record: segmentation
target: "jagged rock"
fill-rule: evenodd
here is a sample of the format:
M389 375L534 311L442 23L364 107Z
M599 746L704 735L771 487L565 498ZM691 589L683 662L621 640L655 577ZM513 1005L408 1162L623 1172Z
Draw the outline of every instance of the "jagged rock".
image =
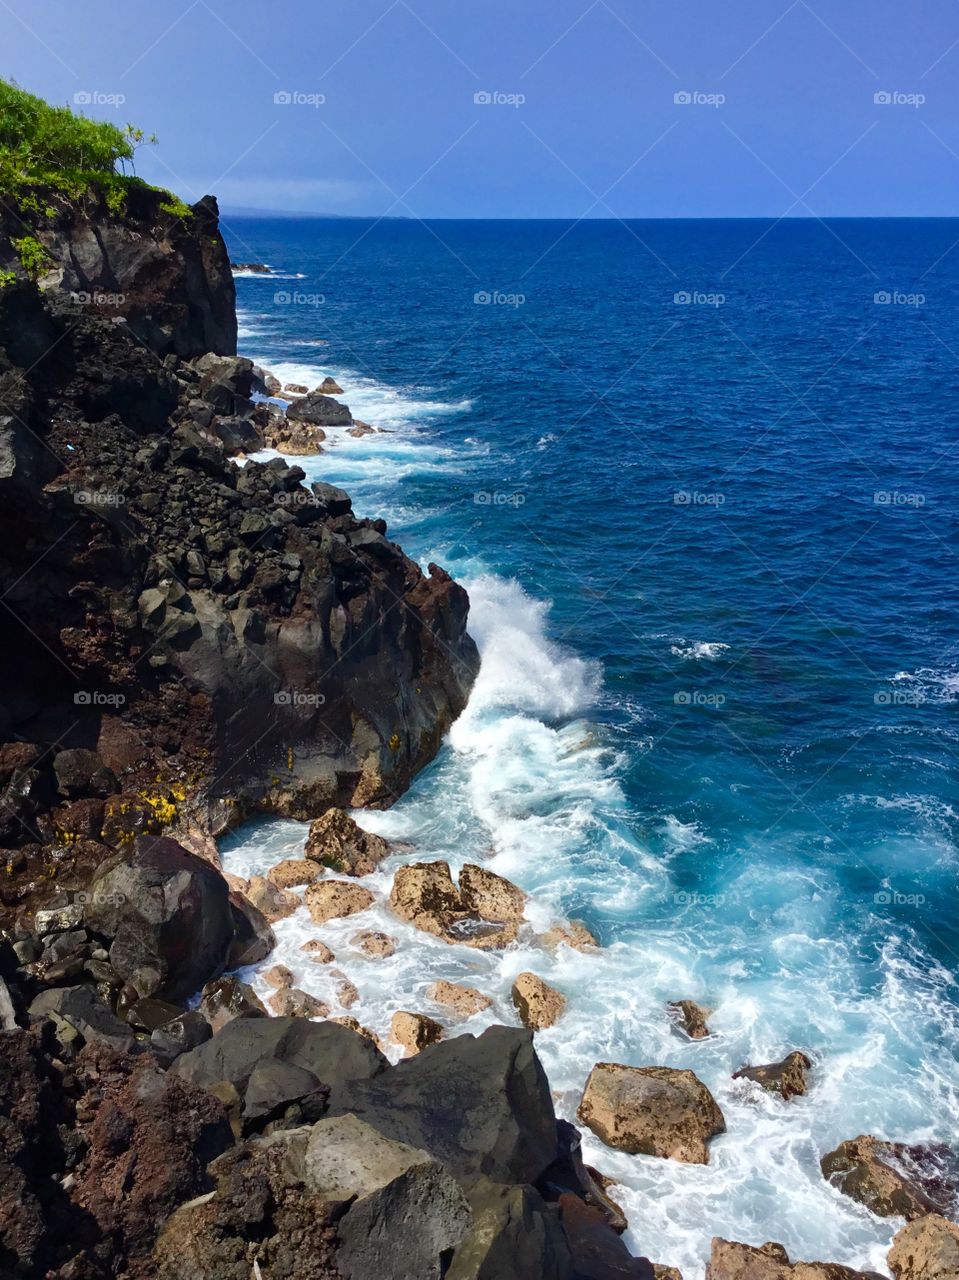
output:
M459 1017L466 1019L491 1007L493 1002L490 998L474 988L449 982L445 980L440 980L428 986L426 994L428 998L451 1009Z
M474 1226L456 1250L445 1280L541 1280L577 1280L567 1239L554 1206L547 1205L534 1187L526 1185L512 1186L481 1178L471 1186L469 1197Z
M117 788L116 778L112 771L106 768L102 760L95 752L83 749L67 749L58 752L54 759L54 768L58 789L63 795L71 799L86 795L92 792L103 797L113 794Z
M495 916L484 917L473 907L466 907L460 891L453 882L446 861L408 865L397 870L390 895L390 905L395 914L420 929L451 942L457 942L482 949L492 949L505 946L516 939L518 928L515 919L502 920ZM487 872L477 877L468 878L471 888L471 902L480 902L485 910L495 910L509 914L515 913L519 891L507 882Z
M554 948L562 944L567 945L574 949L586 952L599 947L599 943L591 932L581 923L572 921L562 924L557 924L545 932L540 939L543 945Z
M367 910L375 901L373 894L364 887L345 881L318 881L307 888L305 898L310 917L316 923L324 923L332 919L350 916Z
M293 393L295 395L306 395L310 389L304 385L290 382L284 385L283 390Z
M674 1002L670 1002L667 1007L675 1013L677 1023L689 1039L696 1040L708 1037L711 1033L706 1020L714 1010L702 1006L691 1000L682 1000Z
M253 876L248 883L247 896L249 900L265 919L272 924L293 914L302 904L302 898L288 889L282 889L265 877Z
M133 1002L124 1012L125 1021L136 1030L150 1032L182 1015L186 1011L170 1003L152 998L146 998Z
M335 961L335 955L331 949L322 941L313 939L308 941L302 945L301 950L309 954L311 959L317 963L327 964Z
M242 1106L243 1127L248 1132L253 1127L260 1127L286 1115L293 1104L302 1104L305 1099L309 1099L308 1106L321 1116L325 1110L329 1091L311 1071L277 1059L271 1059L260 1064L251 1074L245 1090Z
M883 1280L874 1272L861 1272L836 1263L808 1262L790 1263L788 1255L782 1245L772 1242L756 1247L746 1245L714 1237L712 1241L711 1256L706 1269L705 1280Z
M601 1062L592 1069L577 1113L580 1120L609 1146L628 1152L676 1159L688 1163L708 1163L708 1143L711 1138L726 1131L722 1112L709 1091L693 1072L663 1067L638 1068Z
M233 935L227 960L227 969L236 969L259 963L271 953L276 944L275 934L266 918L245 895L231 890L229 898L233 923Z
M351 945L355 946L371 957L387 958L395 954L396 948L396 940L384 933L377 931L360 931L350 939Z
M202 1015L208 1022L214 1032L218 1032L233 1020L268 1016L266 1009L252 988L234 977L225 977L207 984L202 990L199 1008Z
M292 987L294 983L294 976L291 970L284 965L276 964L262 974L263 979L272 987L278 990Z
M628 1224L622 1209L606 1193L606 1187L613 1184L583 1162L581 1137L574 1125L560 1119L557 1123L558 1157L537 1183L541 1191L550 1201L557 1201L565 1194L571 1194L600 1213L606 1226L619 1236L627 1230Z
M348 1028L371 1042L382 1052L383 1046L378 1036L369 1029L361 1025L356 1018L348 1015L337 1015L330 1018L331 1021Z
M753 1067L744 1067L733 1074L733 1079L748 1079L758 1084L768 1092L778 1094L784 1100L807 1093L808 1082L806 1073L812 1066L811 1060L802 1052L796 1051L789 1054L780 1062Z
M524 917L526 896L524 892L505 878L474 864L465 864L459 876L459 888L464 910L474 913L484 920L505 923L519 923Z
M399 1011L393 1014L391 1022L391 1036L394 1041L403 1047L408 1054L415 1054L432 1044L439 1042L443 1035L443 1029L440 1023L424 1015L405 1011Z
M348 429L347 434L355 438L361 438L375 433L374 428L367 423L360 420L354 419L354 423L352 427Z
M870 1136L861 1136L845 1142L822 1158L820 1164L824 1176L843 1193L859 1201L879 1216L901 1216L910 1221L929 1213L948 1215L954 1212L959 1190L959 1160L949 1148L941 1144L904 1144L886 1141Z
M654 1280L683 1280L682 1272L677 1268L666 1264L652 1263Z
M896 1280L955 1280L959 1273L959 1225L937 1214L929 1214L913 1221L899 1231L894 1238L888 1257L889 1266Z
M574 1272L577 1277L600 1277L605 1280L654 1280L654 1269L647 1259L632 1256L619 1235L609 1229L609 1225L602 1211L570 1192L563 1192L557 1201L563 1228L572 1256Z
M322 428L307 422L290 421L286 415L271 415L261 429L265 445L289 456L315 456L322 453L326 434Z
M333 396L343 394L343 390L332 377L326 376L321 383L314 390L316 394L321 394L325 396Z
M359 992L355 985L340 970L333 970L330 975L335 977L336 994L341 1007L348 1009L358 1002L360 998Z
M389 843L379 836L366 832L343 810L333 808L312 822L304 852L306 859L319 863L341 874L353 876L364 876L372 873L390 853Z
M318 879L320 872L315 863L306 859L285 859L270 868L267 872L267 879L281 889L307 885Z
M311 392L299 399L294 400L287 409L287 417L294 421L301 421L322 427L351 426L352 416L347 406L323 394Z
M154 1029L151 1035L151 1045L160 1060L167 1064L184 1052L188 1052L209 1040L213 1033L211 1025L200 1011L187 1011L168 1022Z
M207 862L187 852L172 839L147 837L137 839L130 857L121 856L101 870L91 884L84 907L85 928L109 940L109 961L116 973L142 996L159 995L175 1001L188 996L224 970L234 931L227 886L219 872Z
M567 1005L566 997L530 971L519 974L513 984L511 994L513 1003L524 1025L532 1030L541 1030L552 1026L562 1017Z
M322 1001L298 988L282 988L269 998L269 1006L274 1014L281 1017L314 1018L326 1018L330 1012L330 1007Z
M63 1034L64 1027L74 1049L78 1050L84 1044L103 1044L125 1051L132 1050L136 1042L132 1030L117 1018L109 1006L91 986L79 986L51 988L41 992L29 1005L28 1014L32 1021L48 1019L54 1023L61 1045L68 1043Z

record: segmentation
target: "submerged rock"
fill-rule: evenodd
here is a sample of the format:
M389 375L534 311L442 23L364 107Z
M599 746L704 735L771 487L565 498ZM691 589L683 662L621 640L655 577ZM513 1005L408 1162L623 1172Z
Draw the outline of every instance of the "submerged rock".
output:
M845 1142L822 1158L820 1164L824 1176L843 1193L859 1201L879 1216L901 1216L910 1221L929 1213L954 1214L959 1190L959 1163L954 1152L943 1144L904 1144L885 1141L871 1136L861 1136Z
M662 1067L633 1067L601 1062L592 1069L577 1113L580 1120L609 1146L634 1154L652 1155L692 1163L708 1164L708 1141L726 1130L723 1113L710 1092L692 1071Z
M802 1052L794 1051L779 1062L753 1067L744 1067L733 1074L733 1079L747 1079L756 1083L768 1092L777 1094L784 1100L805 1094L808 1088L807 1073L812 1067L811 1060Z
M681 1000L674 1002L670 1002L668 1008L674 1013L677 1023L690 1039L696 1040L708 1037L711 1033L707 1023L707 1019L713 1011L690 1000Z
M455 1014L462 1018L468 1018L491 1007L493 1002L491 998L485 995L475 988L463 985L455 984L445 980L439 980L429 986L426 993L428 998L451 1009Z

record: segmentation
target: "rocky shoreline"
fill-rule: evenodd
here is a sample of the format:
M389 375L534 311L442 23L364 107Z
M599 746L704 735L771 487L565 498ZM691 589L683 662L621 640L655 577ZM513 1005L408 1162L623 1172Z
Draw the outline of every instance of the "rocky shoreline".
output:
M396 866L386 895L363 883L401 850L357 825L345 809L388 807L411 785L465 705L478 668L465 591L435 564L426 574L389 539L384 521L355 518L349 495L279 458L265 464L247 458L267 446L289 455L322 453L327 432L375 430L354 420L336 382L287 387L237 354L234 287L212 197L176 220L147 194L124 210L63 208L39 226L24 203L0 223L0 264L18 277L0 289L0 471L5 659L18 679L0 707L0 1023L0 1275L61 1280L137 1277L513 1280L678 1279L673 1267L629 1254L614 1184L583 1161L577 1128L557 1117L534 1035L561 1022L575 991L559 991L532 970L517 975L508 993L519 1026L464 1031L493 993L444 979L430 986L431 1009L397 1010L384 1040L351 1016L357 988L321 936L306 943L303 961L330 974L330 1003L296 986L293 971L272 961L274 925L304 908L316 926L349 919L353 948L388 959L398 939L363 922L373 905L442 944L498 952L518 943L594 953L599 944L580 923L562 920L536 935L523 889L481 865L407 860ZM874 1215L907 1220L888 1257L895 1280L941 1280L959 1274L956 1157L944 1148L890 1143L863 1134L822 1157L823 1177ZM612 1150L702 1165L727 1122L713 1095L692 1071L598 1062L584 1083L577 1119ZM311 822L302 853L246 880L222 874L216 840L257 813ZM826 1262L791 1262L782 1246L714 1240L706 1280L853 1280L873 1274ZM795 1047L779 1063L730 1065L730 1072L787 1105L815 1079L815 1063ZM11 245L26 222L46 249L49 267L35 283L18 271ZM709 1037L709 1010L681 997L664 1012L691 1041ZM237 974L257 965L271 993L266 1002Z

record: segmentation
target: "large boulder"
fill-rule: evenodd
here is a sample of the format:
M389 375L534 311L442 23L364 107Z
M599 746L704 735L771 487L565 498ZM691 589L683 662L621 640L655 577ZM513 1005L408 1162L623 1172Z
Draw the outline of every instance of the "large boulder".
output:
M109 962L122 980L132 985L140 996L160 995L175 1001L188 997L225 968L235 932L227 884L217 869L168 838L140 837L134 843L132 853L110 863L92 880L84 907L85 928L109 941Z
M482 1011L489 1009L492 1005L492 999L473 987L453 983L446 980L438 980L428 987L426 993L428 998L449 1009L459 1018L467 1019Z
M959 1188L959 1161L951 1149L941 1144L906 1144L884 1141L872 1136L864 1135L845 1142L822 1158L820 1164L824 1176L843 1193L859 1201L879 1216L901 1216L910 1221L929 1213L954 1214Z
M287 410L287 417L294 421L303 422L322 427L350 426L353 420L349 408L345 405L323 394L313 392L291 402Z
M811 1068L812 1062L803 1052L795 1051L786 1056L782 1061L753 1067L745 1066L733 1074L733 1079L747 1079L759 1085L768 1092L776 1094L785 1101L795 1096L805 1095L808 1087L807 1073Z
M781 1244L771 1242L755 1247L715 1237L712 1241L710 1260L706 1269L705 1280L883 1280L874 1272L858 1271L840 1264L817 1262L802 1262L790 1263L788 1254Z
M955 1280L959 1273L959 1225L938 1214L928 1214L906 1225L895 1235L888 1257L889 1266L896 1280Z
M692 1071L663 1067L633 1067L610 1063L599 1063L591 1070L578 1111L579 1119L609 1146L631 1153L673 1158L688 1163L708 1164L708 1144L711 1138L726 1131L723 1114L711 1093Z
M444 1280L578 1280L568 1242L555 1207L547 1204L533 1187L526 1185L512 1186L481 1178L471 1187L469 1196L473 1225L455 1252Z
M524 893L505 879L469 863L461 871L459 888L453 883L448 862L437 861L410 865L397 869L390 895L390 906L396 915L420 929L452 943L459 943L486 950L504 947L515 941L523 915Z
M304 853L306 859L319 863L341 874L353 876L364 876L373 872L390 852L390 845L382 837L366 832L343 810L332 808L311 823Z
M524 1025L533 1030L541 1030L552 1026L562 1017L567 1005L567 998L536 975L530 972L523 972L516 977L511 992L513 1003Z
M477 1037L464 1035L440 1042L371 1079L348 1081L332 1089L331 1114L355 1113L389 1137L426 1150L444 1162L461 1182L483 1175L495 1182L534 1182L556 1158L557 1142L555 1116L547 1079L533 1049L531 1032L497 1025Z
M324 923L332 919L347 917L365 911L374 904L374 895L364 887L345 881L318 881L308 886L305 896L307 908L311 918L316 923Z
M29 1018L34 1021L46 1019L54 1023L58 1040L63 1046L70 1042L76 1051L85 1044L104 1044L123 1051L131 1051L136 1044L133 1030L116 1017L112 1010L92 986L80 985L71 987L53 987L41 992L31 1003L28 1009Z

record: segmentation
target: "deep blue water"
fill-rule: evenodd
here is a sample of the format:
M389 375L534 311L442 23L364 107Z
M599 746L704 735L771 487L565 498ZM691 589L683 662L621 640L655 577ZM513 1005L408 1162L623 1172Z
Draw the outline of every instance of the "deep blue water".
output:
M880 1266L893 1228L823 1186L815 1162L820 1151L861 1131L902 1139L955 1134L959 934L956 915L959 459L959 221L436 222L242 219L225 229L233 258L268 261L278 276L237 279L242 351L297 382L336 375L355 414L392 434L335 442L308 471L347 486L362 515L384 514L410 554L439 561L470 584L485 668L473 704L445 752L395 811L369 820L453 861L479 852L554 908L584 919L608 946L600 961L556 959L552 975L572 996L566 1025L540 1037L541 1053L570 1106L597 1056L693 1067L715 1090L729 1122L707 1171L590 1149L627 1187L635 1245L662 1261L694 1266L714 1232L756 1243L773 1237L801 1256ZM790 1111L730 1084L730 1069L798 1046L816 1058L818 1085ZM688 995L715 1006L714 1039L689 1047L670 1030L661 1003ZM291 832L280 827L240 843L244 857ZM371 977L367 1020L389 1012ZM783 1177L798 1185L790 1209L775 1192Z

